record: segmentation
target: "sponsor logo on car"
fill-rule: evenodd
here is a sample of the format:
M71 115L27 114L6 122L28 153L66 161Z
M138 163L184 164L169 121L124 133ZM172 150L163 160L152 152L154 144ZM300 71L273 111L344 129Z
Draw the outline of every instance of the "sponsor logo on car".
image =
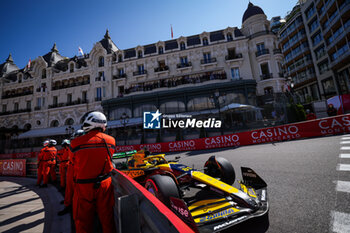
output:
M201 217L199 221L199 222L203 222L210 221L215 219L224 217L235 213L236 212L234 208L230 208L225 210L224 210L217 213L208 215L204 217Z
M214 230L218 230L225 227L238 222L243 220L244 219L248 217L246 216L242 216L240 217L235 219L224 223L216 226L215 225Z

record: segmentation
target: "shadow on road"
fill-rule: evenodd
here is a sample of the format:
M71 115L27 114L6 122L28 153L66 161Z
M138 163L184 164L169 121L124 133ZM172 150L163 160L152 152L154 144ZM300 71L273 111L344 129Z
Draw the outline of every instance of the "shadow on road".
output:
M251 219L240 224L232 228L222 231L220 232L223 233L264 233L268 231L269 227L269 218L268 214L259 218Z

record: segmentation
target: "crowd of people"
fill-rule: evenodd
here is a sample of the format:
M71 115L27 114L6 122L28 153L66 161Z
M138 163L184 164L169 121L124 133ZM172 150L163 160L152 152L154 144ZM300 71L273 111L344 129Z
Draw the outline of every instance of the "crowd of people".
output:
M203 74L188 75L175 78L162 79L160 80L149 82L140 83L131 85L129 88L125 89L125 94L129 94L134 92L145 91L150 91L154 89L166 87L174 87L186 84L191 84L200 83L212 80L222 79L226 79L227 77L226 73L224 72L207 72Z
M114 138L102 132L106 131L107 121L106 116L100 112L94 111L86 114L84 118L82 129L77 131L71 136L70 140L66 139L62 141L62 149L58 151L55 147L58 143L54 140L44 140L43 147L38 156L38 171L37 185L44 188L48 186L49 176L53 183L57 182L55 171L56 159L59 164L60 182L60 186L64 191L64 209L58 212L58 215L63 215L72 211L76 232L93 232L95 215L99 216L103 232L116 232L113 213L114 199L114 195L111 177L111 172L113 168L112 157L116 146Z

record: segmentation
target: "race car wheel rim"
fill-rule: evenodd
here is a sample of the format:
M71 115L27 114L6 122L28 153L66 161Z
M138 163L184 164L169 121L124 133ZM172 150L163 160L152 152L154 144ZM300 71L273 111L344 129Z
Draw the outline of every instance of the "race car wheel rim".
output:
M153 180L150 179L146 181L146 183L145 188L151 193L155 196L157 196L158 192L158 189L156 185Z

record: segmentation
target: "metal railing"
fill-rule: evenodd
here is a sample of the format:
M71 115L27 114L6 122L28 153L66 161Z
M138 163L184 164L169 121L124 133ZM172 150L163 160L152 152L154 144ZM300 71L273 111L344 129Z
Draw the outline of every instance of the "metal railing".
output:
M229 56L231 55L226 55L225 58L225 60L230 60L239 59L243 57L241 53L233 55Z
M218 62L217 61L215 57L213 58L205 59L201 59L200 63L201 61L201 64L206 64Z
M133 76L143 75L147 74L147 70L143 70L141 71L137 71L133 72Z
M256 57L258 57L262 55L269 54L269 50L267 49L262 49L260 50L255 53L256 55Z

